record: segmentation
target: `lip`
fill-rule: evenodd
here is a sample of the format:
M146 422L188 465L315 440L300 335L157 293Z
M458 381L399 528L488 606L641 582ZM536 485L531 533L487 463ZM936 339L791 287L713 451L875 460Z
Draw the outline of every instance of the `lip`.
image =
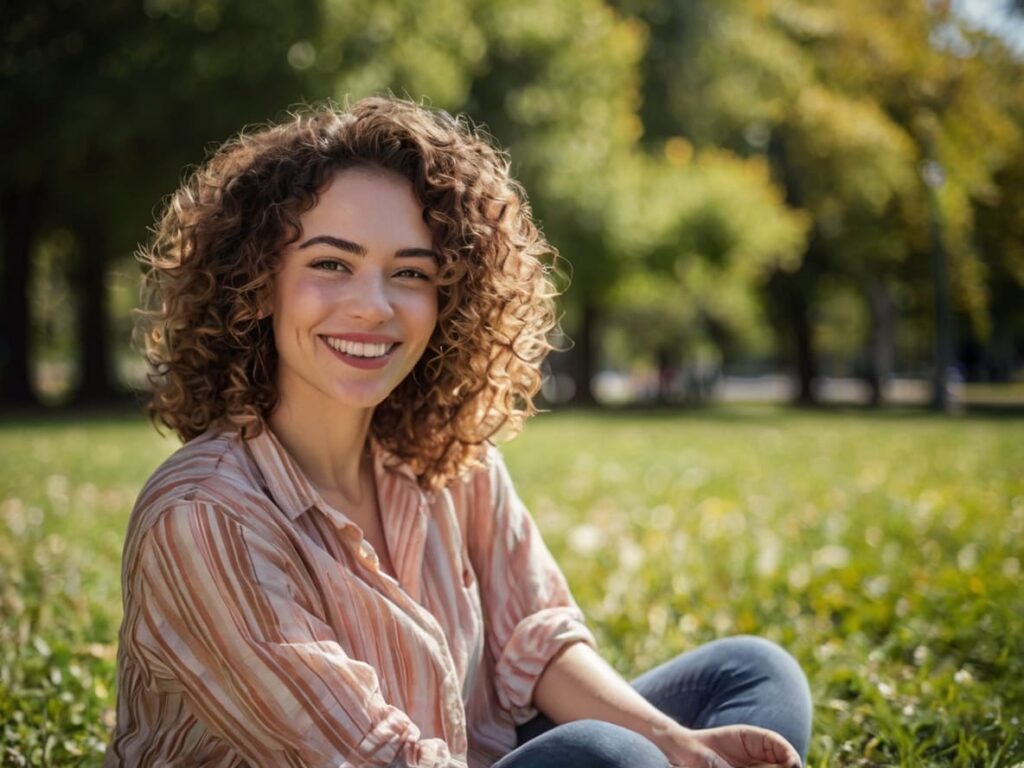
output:
M381 334L363 333L354 332L352 333L343 333L319 334L325 338L331 338L359 343L386 344L395 344L399 343L396 338Z
M396 349L400 346L400 342L395 342L387 337L371 334L333 334L328 337L361 343L394 344L384 356L372 358L357 357L334 349L327 341L328 336L322 334L319 338L328 352L343 362L352 367L364 370L371 370L383 368L389 363Z

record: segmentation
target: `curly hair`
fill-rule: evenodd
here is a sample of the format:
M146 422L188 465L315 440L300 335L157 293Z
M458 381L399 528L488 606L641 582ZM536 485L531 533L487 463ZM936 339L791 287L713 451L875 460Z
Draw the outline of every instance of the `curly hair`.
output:
M362 99L344 111L329 103L307 108L283 122L243 132L216 150L168 200L138 258L144 264L143 307L137 314L136 337L149 364L150 417L187 441L212 428L238 430L245 438L259 433L277 402L277 359L271 321L261 310L270 300L281 251L301 236L299 219L337 172L357 166L392 171L410 180L440 257L438 322L426 350L412 371L374 411L370 433L387 451L410 465L424 487L440 487L481 461L486 442L500 430L515 434L534 411L533 398L541 384L540 365L551 348L547 336L555 325L553 272L558 254L536 227L523 189L510 175L508 158L465 119L391 96Z

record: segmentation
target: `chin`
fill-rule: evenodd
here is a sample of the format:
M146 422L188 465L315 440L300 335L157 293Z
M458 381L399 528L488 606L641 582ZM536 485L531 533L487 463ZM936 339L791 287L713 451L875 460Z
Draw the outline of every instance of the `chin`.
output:
M334 391L333 399L340 405L357 408L366 409L373 409L386 400L393 390L381 391L353 391L348 388L340 388Z

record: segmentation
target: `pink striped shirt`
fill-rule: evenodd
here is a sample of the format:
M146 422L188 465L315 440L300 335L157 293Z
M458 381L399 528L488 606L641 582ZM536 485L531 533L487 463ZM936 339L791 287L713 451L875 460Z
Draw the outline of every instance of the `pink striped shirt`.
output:
M124 616L119 646L117 723L105 766L488 766L515 747L515 726L533 717L532 690L547 663L566 643L594 641L558 567L513 488L499 452L491 447L485 468L437 493L422 492L410 470L374 444L374 469L383 530L398 581L385 573L361 530L339 510L328 506L268 429L246 442L233 433L212 433L185 444L157 470L141 492L129 524L123 559Z

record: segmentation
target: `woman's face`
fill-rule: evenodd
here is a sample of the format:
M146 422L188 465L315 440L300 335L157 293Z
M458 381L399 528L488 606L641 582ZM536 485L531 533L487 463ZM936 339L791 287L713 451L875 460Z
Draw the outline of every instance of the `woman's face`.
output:
M278 388L283 404L294 398L322 397L337 404L371 409L384 400L412 370L424 351L436 325L438 310L438 260L411 183L395 173L359 168L339 172L320 195L317 204L300 218L302 233L281 255L281 266L275 280L272 318L278 358Z

